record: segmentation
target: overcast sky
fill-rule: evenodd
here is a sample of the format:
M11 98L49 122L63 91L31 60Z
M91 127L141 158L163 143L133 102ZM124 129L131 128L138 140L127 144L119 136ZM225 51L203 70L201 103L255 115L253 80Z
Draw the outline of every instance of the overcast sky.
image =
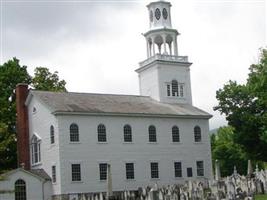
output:
M141 33L148 31L148 12L146 6L150 1L144 0L127 1L123 0L82 0L78 1L42 0L27 1L19 0L1 0L1 40L0 65L13 57L19 58L21 64L28 66L28 70L32 74L35 67L41 66L49 68L51 72L58 71L60 78L66 80L68 91L98 93L133 94L139 94L137 73L133 71L139 67L138 63L146 58L146 43ZM181 34L178 38L179 55L189 55L189 61L193 62L191 73L193 100L194 105L214 115L210 122L210 128L213 129L226 124L224 117L212 110L217 103L215 96L217 90L230 80L235 80L239 83L244 83L247 77L249 65L258 61L259 48L266 47L266 13L267 8L265 0L171 0L172 24Z

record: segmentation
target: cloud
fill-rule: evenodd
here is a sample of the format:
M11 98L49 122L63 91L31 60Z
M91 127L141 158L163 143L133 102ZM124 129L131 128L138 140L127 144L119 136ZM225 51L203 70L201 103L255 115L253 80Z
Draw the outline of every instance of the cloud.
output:
M134 70L139 67L138 63L146 58L146 47L144 37L140 34L148 31L148 15L146 6L150 1L106 1L45 1L40 0L36 1L2 1L2 28L1 32L3 38L2 49L3 58L0 62L2 63L15 56L20 59L22 64L27 65L31 74L36 66L48 67L52 71L59 70L59 76L67 81L67 88L71 91L84 92L138 94L139 90L138 77ZM188 55L193 64L191 68L191 75L193 98L193 104L215 115L211 120L211 129L226 123L224 117L211 109L217 104L215 96L216 90L222 87L229 79L236 80L241 83L246 81L249 65L257 61L258 48L266 46L266 22L264 6L264 1L228 1L216 0L212 1L206 0L180 0L172 2L172 24L181 34L178 38L179 55Z
M67 42L74 43L78 43L88 39L95 40L100 37L109 35L110 38L119 33L120 31L119 27L124 28L128 25L123 20L119 23L118 17L122 12L124 16L129 10L133 10L136 6L136 3L112 3L91 1L78 2L54 1L40 1L35 2L31 1L19 2L7 2L9 1L3 3L3 20L3 26L2 26L4 57L14 54L34 56L42 55L52 51ZM113 19L117 17L114 21Z

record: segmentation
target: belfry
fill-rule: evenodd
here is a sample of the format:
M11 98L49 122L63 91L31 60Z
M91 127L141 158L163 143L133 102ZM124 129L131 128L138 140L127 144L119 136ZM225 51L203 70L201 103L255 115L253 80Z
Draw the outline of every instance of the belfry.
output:
M192 104L190 74L190 66L192 63L188 62L188 56L180 56L178 53L178 48L177 37L179 34L177 30L172 28L171 19L171 6L170 2L160 1L150 3L147 7L149 15L149 30L143 34L146 40L147 54L147 59L139 63L141 67L135 71L140 74L139 75L140 94L151 97L159 102L172 103Z

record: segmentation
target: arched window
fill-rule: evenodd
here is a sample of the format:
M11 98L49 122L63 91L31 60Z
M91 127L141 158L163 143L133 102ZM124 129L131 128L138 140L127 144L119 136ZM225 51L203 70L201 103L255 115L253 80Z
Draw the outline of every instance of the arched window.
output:
M125 125L124 128L124 142L132 142L132 130L130 125Z
M54 128L54 127L52 124L50 127L50 143L53 144L55 143Z
M195 126L194 129L194 136L195 142L201 142L201 130L199 126Z
M26 190L26 184L24 180L20 179L18 179L15 183L15 200L25 200L27 199Z
M105 125L101 124L97 126L99 127L97 129L98 135L98 142L106 142L107 141L106 136L106 130Z
M179 129L177 126L173 126L172 129L172 141L175 142L180 142Z
M77 124L73 123L70 125L70 142L79 142L79 128Z
M149 134L149 142L157 142L156 131L156 130L155 126L151 125L151 127L150 125L148 130Z
M35 135L33 135L31 141L31 150L32 164L35 164L40 162L41 160L41 140Z
M172 86L172 96L179 96L178 89L178 82L176 80L172 80L172 84L171 82Z

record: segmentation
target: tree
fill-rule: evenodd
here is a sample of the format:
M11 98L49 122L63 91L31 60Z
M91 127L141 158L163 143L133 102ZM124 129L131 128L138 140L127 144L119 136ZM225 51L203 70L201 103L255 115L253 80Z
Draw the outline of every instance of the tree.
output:
M12 59L14 60L10 60L2 65L0 65L0 101L1 105L0 110L0 120L8 125L8 131L12 130L14 129L15 121L15 116L11 113L14 113L16 109L14 104L15 98L15 88L18 83L25 83L30 84L31 80L31 78L27 71L27 67L25 66L20 66L19 64L19 60L15 58Z
M0 65L0 125L0 171L4 169L10 169L15 168L17 163L16 148L15 128L16 122L16 118L15 95L15 88L18 83L25 83L30 84L31 78L27 71L27 66L20 66L18 59L14 58L10 60L2 65Z
M213 109L217 110L226 115L227 123L234 128L233 141L238 144L243 148L250 159L255 160L267 161L267 49L262 49L259 63L251 65L249 69L250 71L246 84L241 85L236 83L235 81L231 81L222 88L224 89L219 89L216 93L216 97L220 104Z
M246 175L247 165L248 160L247 157L246 153L243 151L242 147L238 144L234 143L233 139L234 131L233 127L229 126L224 126L226 127L221 127L219 128L217 133L211 135L212 159L214 164L216 159L217 160L218 160L220 165L221 173L223 177L231 175L233 172L234 166L236 166L238 173Z
M34 76L32 80L32 85L35 89L39 90L52 91L66 91L65 84L66 86L66 84L65 80L59 80L58 73L56 70L54 73L48 72L50 71L46 68L42 67L36 67L35 70Z
M16 157L17 159L16 152L16 141L15 134L12 132L8 132L8 126L5 124L1 122L0 123L0 167L0 172L4 170L12 169L12 168L16 167Z
M52 91L66 91L65 84L67 83L63 80L59 80L58 72L51 73L47 68L41 67L35 69L35 73L33 78L28 74L27 70L27 66L20 66L18 59L14 58L1 65L0 66L0 130L0 171L12 169L17 167L17 161L16 138L16 131L15 127L16 123L16 116L15 93L15 88L18 83L25 83L31 85L34 89Z

